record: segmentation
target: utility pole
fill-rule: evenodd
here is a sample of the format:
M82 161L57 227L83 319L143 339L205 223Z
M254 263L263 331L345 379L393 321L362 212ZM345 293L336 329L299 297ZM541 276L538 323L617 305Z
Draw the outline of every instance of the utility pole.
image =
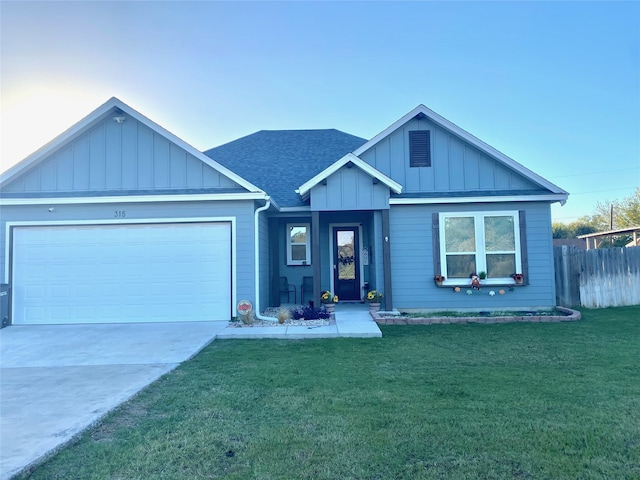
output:
M610 206L610 230L613 230L613 202ZM610 247L613 247L614 238L613 235L610 235L609 237L610 243Z
M610 209L610 230L613 230L613 204L611 204Z

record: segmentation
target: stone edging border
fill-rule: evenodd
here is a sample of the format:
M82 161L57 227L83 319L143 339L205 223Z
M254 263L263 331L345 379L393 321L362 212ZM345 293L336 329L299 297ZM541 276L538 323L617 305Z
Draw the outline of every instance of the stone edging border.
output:
M482 316L478 317L432 317L418 318L396 317L381 317L379 313L386 313L381 311L370 312L375 322L381 325L410 325L453 324L476 323L490 324L503 323L525 322L532 323L542 323L576 321L581 319L581 312L565 307L557 306L556 309L568 313L568 316L511 316L489 317Z

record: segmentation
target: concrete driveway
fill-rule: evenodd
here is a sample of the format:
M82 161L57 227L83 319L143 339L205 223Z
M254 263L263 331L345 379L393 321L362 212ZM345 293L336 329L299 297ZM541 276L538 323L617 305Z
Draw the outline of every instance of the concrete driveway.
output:
M224 329L228 322L197 322L191 323L157 323L104 325L11 326L0 330L0 479L7 479L51 454L143 388L197 353L215 338L216 334Z

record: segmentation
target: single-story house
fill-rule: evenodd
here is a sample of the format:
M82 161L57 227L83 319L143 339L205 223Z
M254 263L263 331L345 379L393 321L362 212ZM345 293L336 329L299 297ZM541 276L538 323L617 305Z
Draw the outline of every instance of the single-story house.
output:
M550 204L565 201L569 194L421 104L369 140L333 130L260 131L202 153L116 98L112 98L78 123L0 176L0 270L10 289L11 322L15 324L227 320L235 315L238 302L248 299L257 311L286 302L320 302L321 291L330 290L343 301L361 302L369 290L383 291L385 308L433 310L542 308L555 306L554 274ZM470 274L483 272L480 290L472 288Z

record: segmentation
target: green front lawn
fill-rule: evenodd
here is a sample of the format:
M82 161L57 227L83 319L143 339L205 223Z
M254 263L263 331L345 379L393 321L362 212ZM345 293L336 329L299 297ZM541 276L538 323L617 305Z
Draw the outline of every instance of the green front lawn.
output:
M211 478L240 479L623 479L640 478L640 306L612 309L583 311L583 320L571 323L478 325L384 326L382 339L335 339L298 341L242 340L216 341L195 358L151 386L32 474L33 479L188 479Z

